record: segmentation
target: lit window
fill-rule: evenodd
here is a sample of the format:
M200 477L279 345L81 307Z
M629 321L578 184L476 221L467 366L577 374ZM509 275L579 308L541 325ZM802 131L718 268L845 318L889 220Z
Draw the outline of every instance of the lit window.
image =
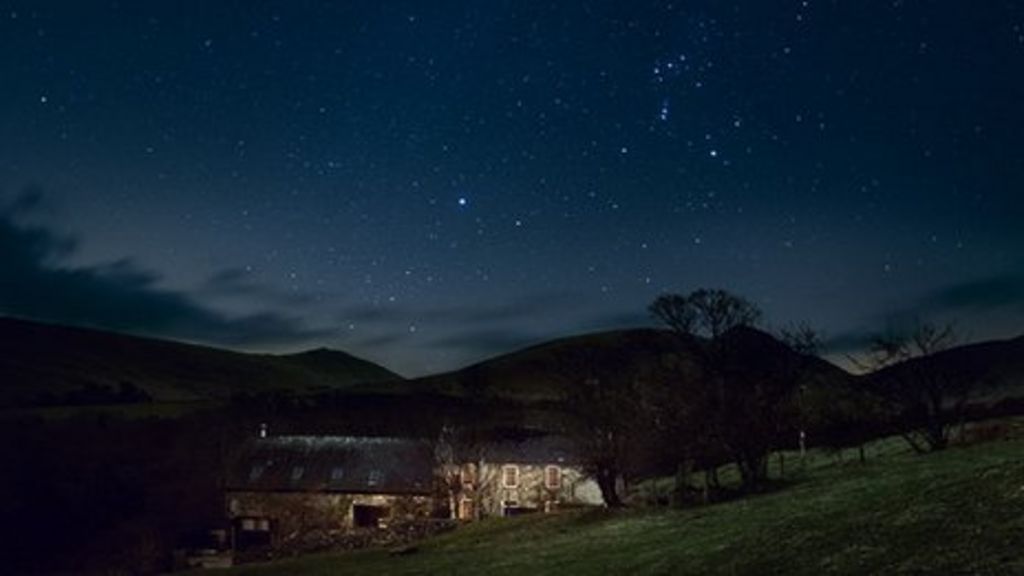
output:
M461 480L464 485L472 485L476 483L475 464L467 464L463 466L461 473Z
M515 465L505 465L502 470L502 482L504 487L509 488L514 488L518 487L519 481L519 468Z
M561 486L561 471L559 467L554 465L548 465L545 470L545 486L549 489L559 489Z
M270 530L270 520L265 518L242 518L240 527L242 531L257 531L266 532Z
M473 500L465 496L460 502L460 505L458 517L463 520L470 520L474 518L474 504Z

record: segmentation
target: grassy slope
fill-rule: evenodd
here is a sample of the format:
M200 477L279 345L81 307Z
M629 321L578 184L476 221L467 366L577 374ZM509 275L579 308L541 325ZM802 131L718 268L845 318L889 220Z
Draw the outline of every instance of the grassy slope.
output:
M249 354L202 346L95 330L51 325L0 317L0 408L30 405L41 392L63 394L89 384L106 386L116 389L121 382L129 382L148 392L156 402L192 402L226 398L239 392L266 392L276 390L307 392L336 388L346 388L355 384L400 378L396 374L372 363L339 351L317 350L290 355Z
M937 573L1024 574L1024 462L1024 440L1016 439L965 447L923 457L887 448L864 465L850 462L842 466L822 457L797 482L775 493L712 506L679 511L633 510L614 513L594 510L481 522L423 543L415 554L390 557L386 551L320 555L234 569L231 574L261 575L380 574L588 574L850 574Z

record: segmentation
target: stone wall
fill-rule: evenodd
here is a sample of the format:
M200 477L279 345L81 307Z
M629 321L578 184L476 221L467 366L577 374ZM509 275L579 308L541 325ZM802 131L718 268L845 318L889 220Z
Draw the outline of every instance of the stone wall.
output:
M520 511L551 511L563 506L590 505L602 505L602 501L599 489L594 481L576 467L558 466L559 481L557 487L549 486L546 480L548 465L493 463L482 464L463 466L463 478L473 479L471 482L463 482L452 500L457 517L465 520L477 516L503 516L510 507ZM507 486L503 474L508 467L513 467L517 470L515 486ZM467 516L459 504L465 500L470 501L477 510Z
M276 492L229 492L226 497L227 515L237 530L237 520L245 518L269 519L270 533L270 547L275 548L314 548L317 542L330 542L342 536L360 531L355 527L353 511L357 505L388 507L390 513L380 521L380 528L387 528L429 519L435 505L435 498L423 495L351 494L333 493Z

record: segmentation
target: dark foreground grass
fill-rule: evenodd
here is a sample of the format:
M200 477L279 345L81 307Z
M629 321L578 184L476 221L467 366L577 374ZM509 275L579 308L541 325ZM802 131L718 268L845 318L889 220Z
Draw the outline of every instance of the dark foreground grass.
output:
M687 510L580 511L480 522L420 544L415 552L394 557L384 550L320 555L236 568L228 574L263 575L406 574L810 574L1024 574L1024 439L996 441L925 456L905 453L876 456L865 465L850 463L811 467L801 478L773 493Z

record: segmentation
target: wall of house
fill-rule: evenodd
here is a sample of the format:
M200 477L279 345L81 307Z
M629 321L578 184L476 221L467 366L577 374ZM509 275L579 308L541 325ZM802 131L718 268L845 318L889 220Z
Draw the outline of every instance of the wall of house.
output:
M551 510L566 506L579 505L603 505L598 485L579 469L574 467L559 466L559 484L557 488L549 487L546 481L548 465L499 463L485 463L481 466L472 464L472 470L466 470L464 477L471 478L472 482L463 482L461 490L455 495L454 502L457 517L468 519L466 514L461 513L463 500L470 500L473 507L478 507L480 516L502 516L509 507L541 511ZM518 471L518 481L514 487L506 486L504 474L508 466L514 466Z
M249 518L270 519L271 547L289 547L294 541L321 536L355 531L353 509L357 506L380 506L389 508L389 515L381 521L381 527L386 528L390 524L396 524L429 518L435 506L435 499L429 496L417 495L355 494L287 492L229 492L226 498L227 513L230 520Z

